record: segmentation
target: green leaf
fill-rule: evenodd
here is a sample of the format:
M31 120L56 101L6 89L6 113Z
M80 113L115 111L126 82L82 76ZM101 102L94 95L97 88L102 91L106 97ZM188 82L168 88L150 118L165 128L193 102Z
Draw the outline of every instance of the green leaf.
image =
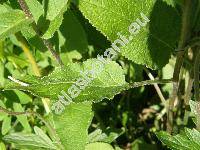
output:
M198 131L195 129L192 130L187 128L185 130L186 136L187 136L189 140L194 141L192 142L197 143L193 145L197 145L195 146L200 148L200 135L199 131Z
M4 135L8 133L11 128L11 117L10 116L6 116L3 121L2 126L2 135Z
M49 138L48 136L44 135L43 131L37 127L34 127L35 133L37 134L33 134L17 133L12 133L8 135L4 136L3 140L8 141L6 142L17 144L15 145L19 148L28 148L32 149L37 148L54 149L54 150L57 149L55 145L53 143Z
M38 96L48 98L55 101L57 99L62 99L64 91L66 91L64 95L68 93L69 96L73 99L72 101L76 103L80 102L89 101L99 102L105 98L112 99L115 95L124 90L129 86L125 81L125 76L123 75L123 71L121 67L117 63L110 61L106 61L104 63L96 59L89 59L82 64L74 63L75 64L70 64L62 68L56 68L54 72L47 76L41 78L30 76L26 76L21 80L28 84L28 86L21 84L21 85L17 83L11 82L5 85L5 89L12 89L25 90L30 92Z
M43 36L43 38L48 39L52 37L55 31L59 29L59 28L62 23L63 17L64 12L67 10L68 4L68 0L49 0L47 6L46 19L50 21L50 23L48 27L48 29Z
M27 119L27 116L25 115L20 115L16 116L18 120L24 128L26 132L31 132L31 128ZM13 103L13 107L15 112L24 112L24 110L20 103Z
M54 34L59 28L62 23L63 18L63 14L59 14L54 20L50 21L50 23L47 30L46 31L42 37L45 39L49 39L53 37Z
M66 13L64 15L64 19L62 24L60 28L60 33L63 38L64 42L64 43L60 45L62 49L63 52L67 51L71 51L76 50L82 53L85 52L86 52L88 44L86 34L82 26L79 21L70 9L68 9ZM62 37L59 37L59 41L61 38ZM61 43L60 41L59 43Z
M0 40L5 38L12 34L13 34L21 30L25 27L29 25L32 21L32 20L26 18L23 12L18 10L13 10L8 12L2 13L0 13Z
M191 110L191 111L194 115L198 116L200 112L199 107L200 107L200 103L195 101L190 100L189 103Z
M25 28L21 31L23 35L31 45L39 50L44 51L48 49L44 46L42 39L37 35L36 34L31 25Z
M97 143L92 143L87 145L85 149L86 150L114 150L112 146L106 143L95 142Z
M37 22L42 15L44 14L44 10L42 5L36 0L25 0L26 3L33 16L34 20Z
M14 92L17 96L19 99L21 104L27 104L31 102L32 102L32 98L30 96L23 92L18 90L14 90Z
M35 134L39 136L43 141L49 145L49 147L56 148L56 147L52 142L50 138L44 133L45 132L38 127L36 125L34 128Z
M91 143L98 142L111 143L115 140L121 135L125 132L124 131L120 129L118 130L114 130L110 128L106 129L104 132L104 134L101 129L98 129L89 134L89 142Z
M141 1L135 0L109 0L111 1L103 0L98 0L94 1L88 0L80 0L79 3L79 7L83 14L90 22L94 26L112 41L115 46L118 38L118 44L117 46L121 45L120 50L116 48L115 49L120 51L122 55L138 64L146 65L148 67L155 69L161 68L168 63L170 57L171 51L175 49L176 43L178 41L180 26L180 17L175 8L169 6L164 2L160 0L145 0ZM119 39L118 33L125 36L129 43L125 39L123 44L119 44L120 37Z
M190 100L189 103L191 111L191 113L195 116L194 120L193 120L197 127L198 129L200 126L200 114L199 116L200 109L199 111L200 106L200 102L196 101L194 101Z
M175 136L171 136L171 135L163 131L156 133L157 137L165 144L170 148L173 150L195 150L200 149L200 133L195 129L191 130L186 128L184 132L184 133L179 134Z
M8 8L5 6L0 4L0 14L3 13L8 12Z
M88 128L92 120L93 116L91 103L86 102L88 103L73 104L69 104L71 105L67 106L63 114L59 115L55 115L53 116L54 126L59 137L65 149L74 150L84 150L86 143L88 143Z

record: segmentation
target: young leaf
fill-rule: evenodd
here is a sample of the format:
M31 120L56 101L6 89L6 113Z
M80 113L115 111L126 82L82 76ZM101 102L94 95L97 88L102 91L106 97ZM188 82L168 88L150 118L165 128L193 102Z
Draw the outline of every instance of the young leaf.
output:
M48 76L40 78L31 76L27 76L22 79L22 81L27 82L27 86L23 84L14 83L12 82L5 85L5 89L14 89L25 90L31 92L35 95L42 97L49 98L52 100L58 100L58 95L63 96L63 92L60 91L65 91L69 96L73 98L73 102L77 103L79 102L90 101L99 102L105 98L112 99L115 95L124 90L128 87L128 85L123 74L123 70L117 63L110 61L105 61L105 64L96 59L90 59L86 61L81 65L77 63L70 64L62 68L56 68L55 71ZM92 75L93 70L94 74ZM87 75L82 74L88 74Z
M126 40L123 40L125 44L119 44L119 40L117 45L121 45L121 53L122 55L138 64L142 64L153 69L161 68L166 65L169 59L171 52L175 47L179 36L180 24L180 17L175 8L169 6L164 2L160 0L145 0L141 1L135 0L109 0L111 1L103 0L98 0L94 1L88 0L80 0L79 3L79 7L83 14L90 22L93 25L99 30L113 42L116 43L115 39L116 40L121 38L118 35L119 32L122 35L126 36Z
M13 34L21 30L25 27L29 25L32 21L31 19L27 19L22 11L17 10L13 10L8 12L2 13L0 13L0 40L5 38L12 34Z
M86 102L88 103L73 104L69 104L71 105L67 106L63 114L59 115L54 115L53 118L53 123L57 133L60 138L61 142L65 149L74 150L84 150L86 143L88 143L88 131L87 131L93 117L92 108L92 107L91 103Z

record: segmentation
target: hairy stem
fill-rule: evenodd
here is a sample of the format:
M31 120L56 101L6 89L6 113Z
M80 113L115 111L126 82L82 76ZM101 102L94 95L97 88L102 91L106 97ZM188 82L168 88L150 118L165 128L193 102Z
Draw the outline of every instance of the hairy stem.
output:
M173 129L173 124L174 120L173 115L174 115L173 111L174 109L174 105L175 101L179 99L178 97L179 87L179 82L180 78L179 77L181 68L183 63L184 57L185 52L184 49L186 45L186 43L190 35L190 18L191 12L190 14L192 4L192 0L184 0L183 12L182 21L182 26L180 39L178 47L177 57L175 66L173 76L173 89L170 101L169 100L169 105L167 119L167 131L170 133L172 133Z
M160 89L160 88L156 82L154 85L153 83L154 88L155 88L158 95L162 103L165 105L166 101ZM144 68L144 69L148 76L151 80L155 80L155 78L154 77L148 69Z
M135 82L129 85L129 87L134 88L135 88L148 85L161 84L163 84L172 83L172 79L166 79L160 80L154 79L156 80L148 80L139 82Z
M41 32L37 26L38 25L34 22L36 21L33 21L32 26L37 35L40 37L43 42L43 43L55 58L60 65L62 66L63 64L60 57L56 52L53 47L50 41L41 37ZM33 19L33 16L26 3L24 0L18 0L18 4L19 3L21 8L24 12L26 16L27 17L31 19Z

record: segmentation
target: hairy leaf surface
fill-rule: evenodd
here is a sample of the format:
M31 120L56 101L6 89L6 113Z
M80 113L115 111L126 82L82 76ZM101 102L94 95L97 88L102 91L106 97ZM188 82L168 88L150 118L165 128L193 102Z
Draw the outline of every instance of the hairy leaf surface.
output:
M163 131L157 133L158 138L165 144L170 148L173 150L196 150L200 149L200 133L195 129L191 130L191 129L186 128L184 132L184 133L179 134L175 136L172 136L167 133Z
M15 33L21 30L25 27L29 25L32 21L31 19L27 19L22 11L16 10L12 10L12 11L1 13L0 14L0 40L1 40L9 36L10 35Z
M79 7L83 14L90 22L93 25L99 30L113 42L120 37L116 34L126 35L126 39L130 42L126 45L121 47L121 53L122 55L138 64L142 64L153 69L157 69L162 67L167 64L170 56L171 51L174 49L179 36L180 18L175 9L160 0L123 0L125 1L117 0L80 0L79 3ZM137 23L141 26L139 30L134 29L136 34L130 34L129 29L130 25L136 21L139 19L141 20ZM141 17L141 12L151 21L145 25L144 23L142 26L140 22L145 23L144 18L145 17Z
M86 143L88 143L88 128L90 124L93 117L92 108L92 107L91 103L87 102L88 103L73 104L69 104L71 105L67 106L63 114L59 115L55 115L53 116L53 120L54 126L58 135L60 138L61 142L65 149L74 150L84 150Z
M82 64L74 63L75 64L70 64L62 68L56 68L54 72L47 76L41 78L30 76L26 76L21 80L25 82L29 85L28 86L12 82L6 85L4 89L16 89L29 91L35 95L52 99L53 100L58 100L58 95L62 96L61 91L65 91L70 97L73 97L71 93L70 95L69 89L75 86L79 89L77 96L73 98L73 102L93 101L96 102L100 101L105 98L111 99L117 94L128 87L128 84L126 83L122 68L116 63L111 61L106 61L106 65L103 65L103 70L99 72L99 64L103 64L99 60L95 59L89 59ZM85 83L80 80L90 78L94 79L90 82ZM81 86L76 84L76 80L81 82ZM94 74L92 76L92 71L90 70L94 70ZM83 74L89 75L87 77Z
M52 37L55 31L59 29L60 25L62 24L63 16L64 12L67 10L68 4L68 0L50 0L45 2L49 2L48 3L44 5L48 5L45 7L47 7L45 11L46 11L46 19L50 21L48 28L48 29L43 36L43 38L48 39Z

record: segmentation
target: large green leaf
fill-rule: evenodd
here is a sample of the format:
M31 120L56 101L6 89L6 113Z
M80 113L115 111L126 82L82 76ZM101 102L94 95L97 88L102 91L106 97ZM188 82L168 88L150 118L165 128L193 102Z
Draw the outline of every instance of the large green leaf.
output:
M88 143L88 128L93 118L92 107L91 103L88 102L84 103L76 104L74 103L67 106L63 114L61 115L55 115L53 116L54 126L58 135L60 138L62 144L66 150L84 150L85 148L86 143Z
M179 134L175 136L172 136L167 133L163 131L157 133L158 138L165 144L170 148L173 150L196 150L200 149L200 133L195 129L191 130L191 129L186 128L184 132L184 133Z
M30 76L26 76L21 80L27 83L25 84L20 84L15 82L11 82L5 85L5 89L13 89L24 90L29 91L35 95L42 97L50 98L52 100L57 100L60 94L62 98L63 92L60 91L64 91L72 98L75 103L79 102L90 101L98 102L105 98L111 99L117 94L129 86L125 81L125 76L123 75L123 71L121 67L117 63L110 61L106 61L103 63L96 59L90 59L81 64L78 63L70 64L62 68L56 68L54 72L49 75L41 78ZM82 75L86 73L88 75ZM102 72L101 69L101 64L102 66Z
M12 34L13 34L21 30L25 27L29 25L32 21L31 19L27 19L22 11L16 10L12 10L12 11L1 13L0 14L0 40L5 38Z
M168 62L171 52L175 47L179 36L180 22L180 17L175 9L164 2L160 0L100 0L79 0L79 7L83 14L90 22L93 25L99 30L113 42L119 38L117 33L121 33L121 35L126 35L126 39L128 39L129 43L125 45L117 43L121 46L121 53L122 55L138 64L142 64L153 69L161 68ZM148 19L150 21L148 24ZM136 25L136 21L138 22Z

